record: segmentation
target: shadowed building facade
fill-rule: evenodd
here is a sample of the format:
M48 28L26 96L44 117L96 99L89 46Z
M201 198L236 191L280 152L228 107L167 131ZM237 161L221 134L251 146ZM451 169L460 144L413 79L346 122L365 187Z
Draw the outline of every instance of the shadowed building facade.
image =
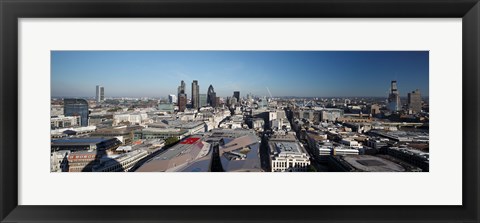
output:
M192 82L192 107L196 109L198 109L200 106L199 91L199 87L197 79Z

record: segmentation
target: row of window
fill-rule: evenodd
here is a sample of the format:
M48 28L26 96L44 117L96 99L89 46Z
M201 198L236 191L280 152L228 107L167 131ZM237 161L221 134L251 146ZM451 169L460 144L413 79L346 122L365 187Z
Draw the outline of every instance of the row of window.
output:
M281 167L285 168L289 167L300 168L302 168L306 167L310 164L306 163L295 163L289 162L289 164L287 167L287 162L273 162L272 165L275 168Z

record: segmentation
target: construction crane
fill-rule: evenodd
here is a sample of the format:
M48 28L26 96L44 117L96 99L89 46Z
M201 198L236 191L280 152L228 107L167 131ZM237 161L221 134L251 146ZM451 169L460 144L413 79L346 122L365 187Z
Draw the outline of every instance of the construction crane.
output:
M270 98L274 98L273 97L268 87L266 87L267 90L270 96Z

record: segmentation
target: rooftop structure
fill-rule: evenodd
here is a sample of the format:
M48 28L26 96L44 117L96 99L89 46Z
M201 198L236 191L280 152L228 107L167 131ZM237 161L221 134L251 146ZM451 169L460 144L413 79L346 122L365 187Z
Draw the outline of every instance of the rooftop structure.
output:
M51 151L67 150L72 151L79 151L84 150L82 151L106 150L110 150L115 149L122 143L116 138L94 138L88 137L90 138L73 138L55 139L51 141Z
M62 128L79 126L80 124L80 122L81 116L65 116L61 115L59 116L51 117L51 129Z
M60 138L68 136L70 134L66 134L70 132L75 132L74 136L75 135L81 135L85 134L85 135L95 131L96 130L96 126L87 126L85 127L74 127L57 129L51 130L51 137L54 138Z
M160 103L158 106L158 110L162 112L171 113L175 112L174 111L174 104L172 103Z
M83 126L88 126L88 119L89 117L88 102L84 99L65 98L67 99L64 99L64 115L67 116L79 116L81 117L80 121L80 125Z
M242 128L244 127L244 123L243 116L241 115L233 115L235 116L231 116L228 120L223 121L219 126L221 128L235 129Z
M400 165L386 159L379 157L367 155L353 155L349 156L338 156L332 157L331 165L335 171L360 172L404 172L405 168Z
M416 131L418 132L404 131L390 131L376 130L372 130L371 133L378 136L390 139L391 140L398 142L419 142L428 143L429 141L429 133Z
M410 148L389 147L386 151L387 154L394 157L402 160L422 169L423 171L428 172L429 170L429 153Z
M259 149L260 147L260 140L257 136L253 134L249 134L235 139L229 138L224 138L223 140L224 144L219 147L219 154L221 163L224 171L227 172L263 172L261 166Z
M98 129L94 132L93 131L90 135L94 137L117 137L121 138L119 136L123 139L122 143L130 143L133 139L133 133L135 130L139 130L143 128L144 127L138 126L119 126L117 127L110 127L106 128Z
M218 142L224 138L238 138L246 135L250 135L255 134L255 131L248 129L213 129L212 131L208 133L206 140L208 142Z
M143 139L166 139L171 137L175 137L179 139L181 139L187 136L188 136L188 130L179 129L175 128L144 128L146 129L138 130L134 131L134 140Z
M144 150L135 150L133 151L112 157L105 157L101 159L98 165L92 167L92 171L95 172L127 172L131 168L140 160L148 155L148 151Z
M271 166L272 172L305 172L310 164L309 156L303 147L296 139L294 135L287 134L285 135L274 135L269 139L268 144L270 150L271 160Z
M185 139L175 146L170 148L164 152L156 156L148 162L141 166L136 172L160 172L181 171L185 168L203 158L207 157L211 157L210 146L208 143L203 142L202 137L197 135Z

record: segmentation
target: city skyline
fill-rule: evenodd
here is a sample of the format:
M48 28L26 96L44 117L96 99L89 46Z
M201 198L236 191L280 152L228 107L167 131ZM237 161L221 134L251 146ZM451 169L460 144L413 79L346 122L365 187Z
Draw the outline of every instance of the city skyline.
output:
M397 80L400 97L406 97L409 92L419 89L423 97L428 97L429 63L429 51L51 51L51 97L95 97L95 86L100 85L106 89L105 97L153 97L160 98L177 93L177 88L182 79L187 84L186 93L193 91L188 86L197 79L201 95L206 93L210 83L220 97L232 96L234 91L240 91L242 97L249 93L261 96L268 96L268 88L274 96L319 97L387 97L391 80Z

